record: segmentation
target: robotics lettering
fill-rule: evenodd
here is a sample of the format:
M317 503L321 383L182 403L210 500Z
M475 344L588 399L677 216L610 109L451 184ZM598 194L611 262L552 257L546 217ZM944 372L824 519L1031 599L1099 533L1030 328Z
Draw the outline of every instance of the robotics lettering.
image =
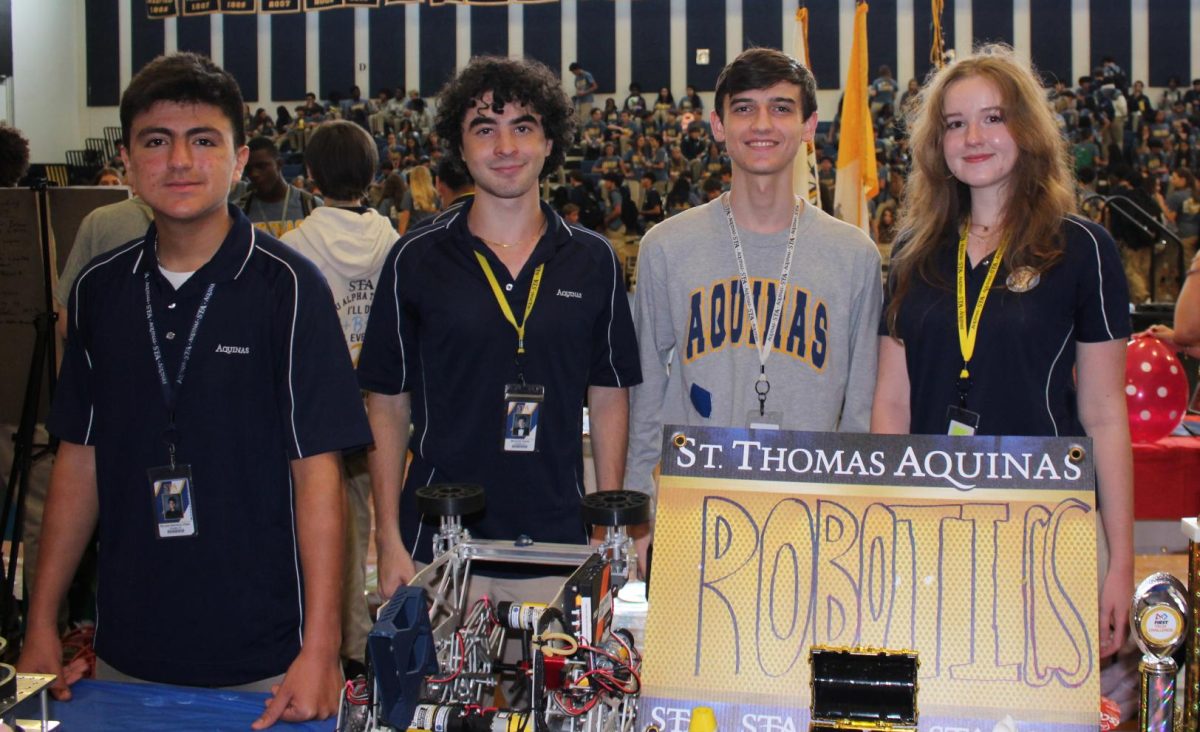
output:
M787 496L757 515L736 499L705 495L698 516L702 538L697 594L694 670L721 665L734 673L775 677L801 673L809 644L916 648L921 654L921 678L1018 682L1034 688L1052 684L1076 688L1094 674L1090 629L1095 619L1085 617L1063 581L1077 571L1067 548L1071 526L1089 518L1091 507L1072 497L1054 505L963 502L914 505ZM997 599L1004 595L1024 597L1020 617L999 617ZM705 636L732 640L732 654L706 650ZM1020 542L1020 571L1001 549ZM1000 648L1024 647L1023 657L1001 657ZM962 623L943 622L943 618L964 618Z

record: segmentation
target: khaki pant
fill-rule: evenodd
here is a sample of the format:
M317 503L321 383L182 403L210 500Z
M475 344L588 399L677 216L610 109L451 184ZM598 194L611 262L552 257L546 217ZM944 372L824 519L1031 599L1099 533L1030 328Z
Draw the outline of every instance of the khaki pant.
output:
M96 662L96 680L124 683L159 683L141 679L127 675L121 672L97 657ZM272 686L282 683L284 674L244 684L226 687L218 687L222 690L234 692L258 692L271 693Z
M1135 304L1141 304L1150 300L1149 279L1151 256L1151 249L1147 247L1139 249L1133 249L1122 244L1120 248L1121 257L1128 285L1130 301Z
M367 600L365 568L370 532L370 483L365 450L346 457L344 461L343 481L347 498L344 576L342 600L342 641L340 654L343 659L364 662L367 637L373 624Z

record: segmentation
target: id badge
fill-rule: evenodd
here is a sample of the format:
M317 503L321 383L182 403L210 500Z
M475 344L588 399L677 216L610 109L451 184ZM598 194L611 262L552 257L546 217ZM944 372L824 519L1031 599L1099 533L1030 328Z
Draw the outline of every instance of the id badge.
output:
M947 408L948 436L972 436L976 434L980 421L980 414L957 406L952 405Z
M505 452L538 452L538 436L540 417L540 410L544 401L544 386L529 384L507 384L505 388L504 402L505 412L503 435L503 448Z
M194 489L190 464L150 468L147 472L152 493L152 507L157 537L166 539L197 536L197 531L194 501Z
M782 412L769 410L762 414L756 409L752 409L747 413L746 422L749 429L780 430L783 423L783 417Z

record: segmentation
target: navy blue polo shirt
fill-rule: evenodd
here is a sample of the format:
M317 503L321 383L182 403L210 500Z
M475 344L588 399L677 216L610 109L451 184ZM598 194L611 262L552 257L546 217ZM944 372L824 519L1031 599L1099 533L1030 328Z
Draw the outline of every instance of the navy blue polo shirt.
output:
M240 211L230 206L234 224L217 253L176 291L157 268L155 225L143 238L96 258L76 279L68 305L69 339L48 429L63 440L95 447L99 501L99 565L97 654L119 671L145 680L203 686L242 684L284 673L300 649L304 607L289 461L370 443L370 434L328 285L315 267L295 251L252 226ZM174 380L188 334L209 284L216 285L196 335L176 408L178 463L191 465L196 537L159 539L148 469L169 463L163 432L169 420L149 336L145 290L147 282L167 374Z
M1041 276L1039 285L1023 293L1009 291L1005 285L1010 270L1001 264L981 318L975 350L970 366L972 384L966 407L980 414L979 435L1076 436L1085 434L1078 418L1074 377L1076 342L1092 343L1127 338L1131 332L1127 286L1120 258L1111 236L1100 225L1074 217L1065 217L1062 224L1063 256ZM904 342L910 389L911 434L947 434L947 407L958 402L957 383L962 360L958 339L955 292L957 235L949 237L935 257L941 284L932 284L915 277L897 318L897 336ZM968 323L992 260L990 256L967 268ZM886 317L880 321L880 335L887 335Z
M513 279L504 265L468 230L467 217L473 201L466 201L458 213L400 239L384 264L356 373L363 389L382 394L411 393L413 432L409 445L414 455L401 498L401 531L405 544L416 560L429 562L435 518L422 521L415 508L415 488L432 483L465 482L484 485L487 503L484 514L464 522L476 538L510 539L525 534L540 542L584 543L588 539L579 508L583 492L581 426L582 409L588 386L628 387L641 382L635 334L617 260L610 244L596 233L568 225L543 202L548 227L519 276ZM526 325L525 381L545 386L537 453L503 452L504 386L517 381L515 328L506 321L474 253L484 253L516 317L523 315L535 267L546 264L537 300Z

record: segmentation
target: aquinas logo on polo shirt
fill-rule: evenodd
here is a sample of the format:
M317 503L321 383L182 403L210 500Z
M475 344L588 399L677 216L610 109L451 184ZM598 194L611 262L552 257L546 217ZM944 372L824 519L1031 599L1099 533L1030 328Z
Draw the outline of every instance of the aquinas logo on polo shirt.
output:
M557 296L569 299L582 299L582 293L577 291L566 290L559 288L556 293Z
M218 344L214 352L227 355L249 355L251 349L247 346L232 346Z

